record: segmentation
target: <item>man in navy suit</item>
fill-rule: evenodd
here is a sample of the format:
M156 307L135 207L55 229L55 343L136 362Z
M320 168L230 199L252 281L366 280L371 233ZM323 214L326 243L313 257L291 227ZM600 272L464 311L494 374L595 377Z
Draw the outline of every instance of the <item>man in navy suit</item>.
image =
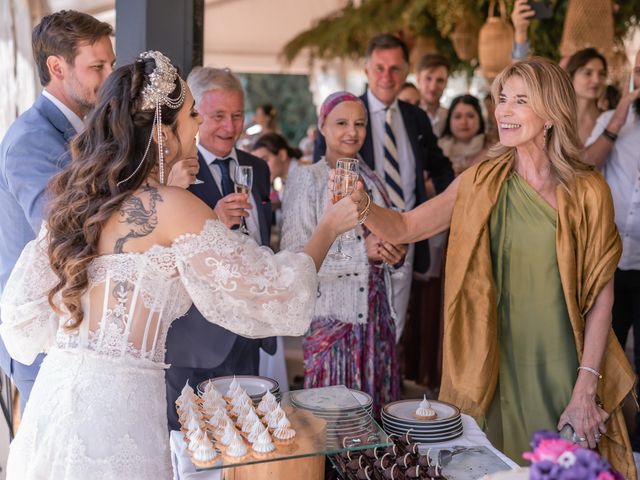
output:
M363 160L385 181L388 174L387 160L388 150L385 146L388 124L393 136L395 160L399 171L393 176L397 182L387 185L387 190L391 195L393 187L397 188L398 208L407 211L426 201L425 174L431 178L437 193L443 191L455 177L450 163L439 148L428 117L420 108L396 99L409 73L409 54L406 45L397 37L387 34L380 34L371 39L367 47L365 69L368 82L367 91L360 97L367 108L368 116L366 139L359 153ZM397 272L407 279L394 293L394 305L396 312L396 331L398 340L403 329L411 285L411 271ZM426 272L429 266L429 253L428 242L424 239L408 249L405 264L402 268L406 271L413 263L413 270L420 273ZM314 160L318 161L325 150L324 138L319 133L314 150Z
M205 183L190 186L190 190L212 208L220 219L230 228L236 228L244 217L250 235L260 244L269 245L272 212L269 199L270 179L268 166L263 160L235 148L235 143L243 131L244 119L244 93L240 82L230 70L205 67L197 67L190 74L187 80L203 121L199 129L198 178ZM275 338L256 340L244 338L208 322L193 305L186 316L174 322L168 332L166 362L172 365L166 373L169 428L180 429L174 403L186 381L193 386L202 381L216 376L246 374L258 375L260 347L271 355L275 353L276 345ZM253 184L251 196L233 192L233 175L240 164L253 166Z
M44 89L33 105L14 122L5 135L0 146L0 258L0 294L4 288L11 272L24 246L38 234L46 210L45 189L50 179L63 168L68 161L67 149L70 138L83 129L83 118L94 105L99 87L112 70L115 58L110 39L113 27L86 14L74 11L60 11L43 18L32 32L32 47L40 81ZM20 393L21 408L24 408L43 357L39 355L34 364L27 366L11 359L2 341L0 341L0 366L6 374L11 375Z

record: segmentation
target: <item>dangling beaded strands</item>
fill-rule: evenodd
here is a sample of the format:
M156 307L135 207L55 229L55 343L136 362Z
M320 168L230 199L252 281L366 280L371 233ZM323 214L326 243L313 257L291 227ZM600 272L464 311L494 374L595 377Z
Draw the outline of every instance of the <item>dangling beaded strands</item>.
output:
M174 110L180 108L184 102L186 91L186 85L183 79L179 77L177 71L168 58L158 51L148 51L140 54L139 59L154 58L156 65L154 70L149 76L149 82L143 89L141 111L149 111L155 108L155 113L150 136L142 159L131 175L117 183L117 187L127 182L139 171L147 156L152 142L154 129L157 129L158 140L159 174L160 183L164 186L164 153L163 136L161 131L162 119L161 107L165 105ZM175 88L175 80L177 76L180 81L180 95L174 99L168 96Z

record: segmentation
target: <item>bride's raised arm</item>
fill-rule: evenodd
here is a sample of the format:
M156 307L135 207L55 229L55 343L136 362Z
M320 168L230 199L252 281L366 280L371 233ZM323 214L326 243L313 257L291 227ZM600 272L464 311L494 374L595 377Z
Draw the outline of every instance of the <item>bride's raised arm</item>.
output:
M371 210L364 224L376 235L389 242L398 244L403 243L413 243L433 236L449 228L453 209L460 181L461 176L453 181L445 191L406 213L400 213L371 203ZM356 193L355 201L359 200Z
M317 289L317 272L327 252L337 235L355 226L357 219L357 206L348 198L329 206L304 248L304 252L296 253L285 251L274 254L269 248L260 246L250 237L230 230L218 220L210 209L191 194L174 191L175 197L167 203L172 211L170 224L173 235L171 239L178 269L183 283L195 305L207 320L243 336L252 338L282 335L302 335L308 328L314 308Z

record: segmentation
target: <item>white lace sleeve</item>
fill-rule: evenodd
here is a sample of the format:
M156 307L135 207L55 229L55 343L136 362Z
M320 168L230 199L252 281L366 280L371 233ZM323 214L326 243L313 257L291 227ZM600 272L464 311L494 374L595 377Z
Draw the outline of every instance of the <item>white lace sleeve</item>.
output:
M177 267L184 285L197 308L208 320L242 336L253 338L281 335L296 336L304 334L308 327L314 310L317 285L317 278L313 260L304 253L281 252L275 255L268 247L261 247L250 237L227 229L221 222L208 220L200 234L187 234L174 241Z
M38 353L45 351L54 343L59 323L59 317L50 306L47 299L48 293L58 280L51 268L47 252L46 235L46 228L42 227L39 237L26 245L10 276L0 302L0 312L2 320L0 327L0 333L11 357L22 363L29 365L34 361Z

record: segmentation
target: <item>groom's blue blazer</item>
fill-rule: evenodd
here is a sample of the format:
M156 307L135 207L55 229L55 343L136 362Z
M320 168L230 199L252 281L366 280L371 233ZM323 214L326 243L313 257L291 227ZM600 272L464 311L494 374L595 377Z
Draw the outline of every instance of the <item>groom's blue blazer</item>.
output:
M0 145L0 294L4 289L11 272L25 245L37 236L46 210L46 187L52 177L68 163L68 142L77 132L60 110L45 96L40 95L31 107L20 116L9 128ZM12 375L20 391L22 406L26 401L44 355L39 355L35 362L29 367L11 359L3 343L0 338L0 366L5 373Z

